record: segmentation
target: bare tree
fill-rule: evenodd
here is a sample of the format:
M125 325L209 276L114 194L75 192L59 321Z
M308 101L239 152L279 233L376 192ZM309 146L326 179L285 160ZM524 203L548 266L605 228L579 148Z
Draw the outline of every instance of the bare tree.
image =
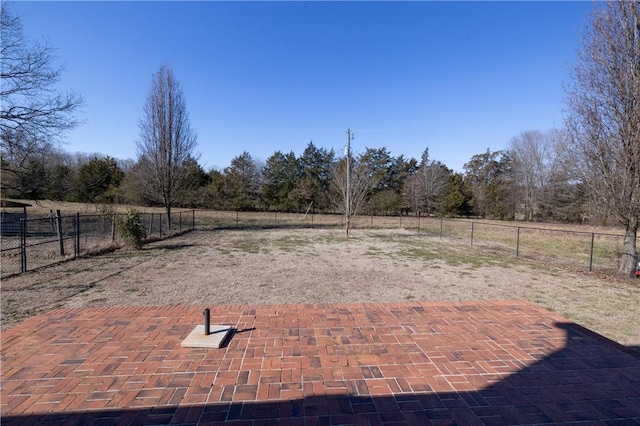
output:
M347 155L334 164L332 172L332 185L334 190L332 193L332 203L337 210L347 215L345 227L345 233L348 238L353 222L353 218L359 214L364 206L367 196L371 191L373 187L373 179L369 169L364 161L362 161L362 156L355 158L351 155ZM349 166L349 178L347 178L347 161L350 161ZM347 199L348 201L348 215L347 212Z
M55 86L62 74L62 67L56 65L56 58L53 54L53 48L45 43L32 42L23 35L21 21L8 10L6 2L1 2L0 8L0 147L2 158L2 190L17 196L38 199L45 196L43 189L46 185L44 161L54 149L54 144L65 132L80 124L73 114L82 103L81 97L73 93L59 93L55 91Z
M640 218L640 3L636 1L609 1L605 3L596 3L591 19L586 28L582 48L579 52L578 62L573 72L573 83L567 92L568 115L567 120L576 154L581 162L580 170L583 181L603 210L611 213L626 230L619 269L621 273L632 273L637 252L636 239Z
M54 151L52 144L42 144L22 133L16 133L10 136L2 134L3 144L1 163L2 167L1 189L4 196L37 200L44 199L48 182L48 163L47 159ZM6 141L11 143L5 145Z
M405 185L405 194L413 211L421 211L427 215L433 214L440 211L439 204L441 199L445 194L448 188L451 171L438 161L429 159L429 151L427 147L422 154L420 163L417 172L410 177Z
M547 146L549 146L547 160L542 169L547 173L540 192L539 202L540 216L543 220L568 221L576 221L584 212L584 206L585 200L581 193L577 178L575 157L571 154L569 134L566 129L552 129L544 133Z
M14 150L26 148L19 145L21 141L36 141L47 150L46 145L80 123L73 115L82 102L82 98L73 92L59 93L54 89L61 77L62 67L56 65L56 58L53 53L53 48L45 43L32 42L23 35L21 21L8 10L6 2L1 2L0 7L0 31L2 43L0 45L0 129L3 150Z
M140 122L140 139L137 143L138 157L138 165L135 169L140 192L147 199L159 203L164 206L168 215L170 224L171 208L178 201L189 184L187 171L184 165L187 160L195 157L196 136L191 127L182 90L171 69L163 65L154 76Z
M553 129L546 132L542 132L537 130L524 132L510 141L510 151L513 162L513 167L520 197L520 204L523 208L524 220L531 221L538 219L558 219L563 215L560 211L561 204L557 203L558 199L569 184L571 178L570 169L570 156L567 147L568 139L565 131Z

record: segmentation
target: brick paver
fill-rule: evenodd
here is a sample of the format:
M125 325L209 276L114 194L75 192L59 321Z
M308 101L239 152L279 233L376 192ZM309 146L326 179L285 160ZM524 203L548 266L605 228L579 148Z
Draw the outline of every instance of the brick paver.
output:
M101 424L232 424L245 425L416 424L538 424L543 423L640 424L640 360L616 345L542 308L522 301L497 302L407 303L374 303L323 305L251 305L210 307L212 324L232 325L236 331L223 349L181 348L180 343L202 319L203 307L184 306L64 309L34 317L2 333L1 404L2 424L44 423Z

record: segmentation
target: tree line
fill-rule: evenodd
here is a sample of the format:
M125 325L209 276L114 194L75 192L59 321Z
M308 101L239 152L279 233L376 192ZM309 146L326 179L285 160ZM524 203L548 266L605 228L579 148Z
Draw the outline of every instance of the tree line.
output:
M512 139L509 150L484 152L473 156L464 166L464 172L455 172L439 161L431 158L427 147L419 159L394 156L387 147L369 148L351 158L353 191L361 191L361 199L356 208L357 213L380 215L414 214L456 217L470 216L494 219L538 221L583 222L587 219L604 223L608 217L590 210L591 202L582 184L575 176L573 160L566 149L567 133L553 130L546 132L534 131L526 132ZM174 197L172 206L178 207L244 211L315 212L342 212L343 206L345 157L338 157L333 150L317 147L311 140L301 154L276 152L264 161L256 159L246 151L234 158L227 168L205 171L194 157L188 155L180 162L179 171L185 184ZM141 173L150 173L143 161L120 160L98 154L70 154L50 146L37 155L2 155L2 189L5 197L23 199L45 199L110 204L114 203L165 206L153 190L145 191L140 180Z

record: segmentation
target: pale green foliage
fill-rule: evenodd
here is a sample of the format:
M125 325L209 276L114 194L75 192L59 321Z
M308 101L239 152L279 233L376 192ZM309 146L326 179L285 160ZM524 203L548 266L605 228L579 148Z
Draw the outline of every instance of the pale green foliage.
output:
M123 215L118 216L116 220L116 226L119 234L123 239L127 245L136 248L140 248L147 234L146 229L141 219L140 214L137 210L131 209L126 211Z

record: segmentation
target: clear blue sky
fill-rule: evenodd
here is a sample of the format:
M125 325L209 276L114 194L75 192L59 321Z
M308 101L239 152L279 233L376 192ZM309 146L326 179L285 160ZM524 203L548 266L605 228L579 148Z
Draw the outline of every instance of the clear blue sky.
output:
M87 122L70 133L63 148L69 152L96 152L122 159L136 158L135 143L139 134L138 124L153 75L163 63L171 67L182 86L193 127L197 133L200 162L206 169L228 167L232 158L246 150L258 160L265 160L277 150L301 154L308 142L342 153L346 140L346 128L355 129L354 152L386 146L394 156L419 157L428 146L432 157L459 172L472 155L506 148L510 139L526 130L543 130L562 125L564 92L580 41L584 23L593 6L591 2L22 2L11 4L12 10L21 18L26 36L36 39L46 37L66 66L60 88L72 88L83 96L87 103L79 117Z

